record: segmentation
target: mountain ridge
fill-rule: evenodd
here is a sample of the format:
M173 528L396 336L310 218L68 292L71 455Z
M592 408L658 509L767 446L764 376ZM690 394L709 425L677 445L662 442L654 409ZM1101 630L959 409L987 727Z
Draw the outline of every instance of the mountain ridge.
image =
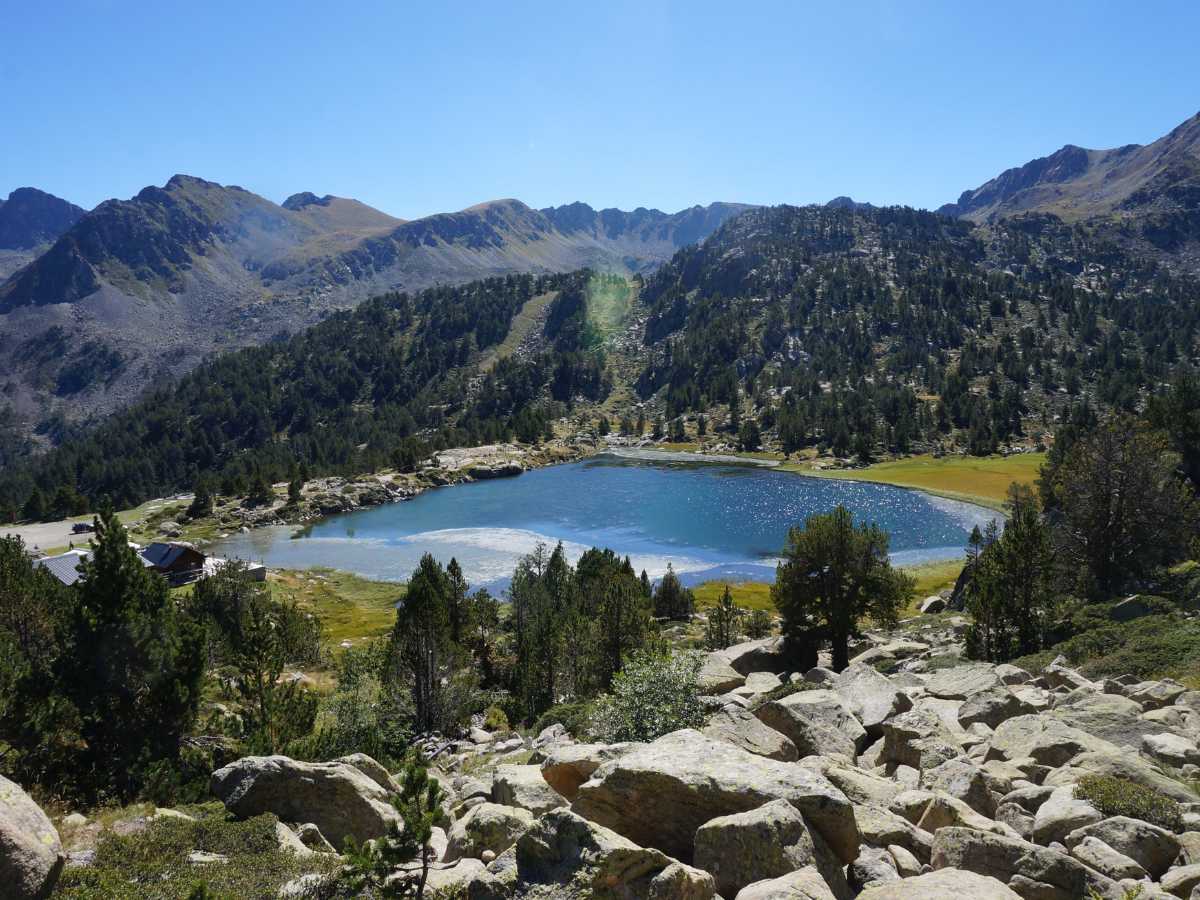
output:
M186 372L212 351L257 343L310 326L333 312L390 290L412 290L518 272L553 273L589 268L627 272L647 271L747 207L739 204L713 204L669 214L643 208L630 212L571 204L538 211L515 199L490 201L463 210L404 221L347 198L301 191L278 204L242 188L178 173L161 186L148 186L128 200L108 200L82 215L43 252L0 284L0 386L28 429L55 419L68 423L104 415L132 401L148 384ZM92 378L63 377L67 371L92 373Z
M1086 223L1131 247L1172 260L1178 268L1200 274L1200 113L1195 114L1162 137L1146 145L1130 144L1100 151L1069 144L1049 155L1006 170L973 190L964 191L955 202L940 206L939 213L987 225L1011 216L1051 214L1069 224Z

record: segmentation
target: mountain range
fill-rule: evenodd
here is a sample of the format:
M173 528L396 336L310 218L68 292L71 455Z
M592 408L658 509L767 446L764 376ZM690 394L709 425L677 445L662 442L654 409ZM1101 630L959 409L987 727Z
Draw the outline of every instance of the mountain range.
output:
M508 198L405 222L355 200L301 191L279 204L241 188L178 174L161 187L148 187L129 200L108 200L89 212L32 187L15 190L0 208L0 414L17 432L41 432L53 442L75 425L96 421L152 388L190 370L214 352L260 344L301 330L373 296L514 273L564 273L588 267L599 271L650 274L682 248L702 241L752 206L721 202L668 214L649 208L596 210L582 202L540 210ZM1010 242L1014 233L1049 235L1048 244L1086 245L1093 258L1143 259L1179 276L1200 276L1200 119L1198 114L1153 143L1093 151L1072 145L1002 173L937 210L941 215L966 220L986 242ZM867 214L873 206L840 196L828 208Z
M956 202L940 207L939 213L985 224L1020 215L1052 215L1069 224L1084 224L1104 236L1160 258L1174 267L1200 274L1200 113L1148 145L1133 144L1098 151L1069 144L1048 156L1005 171L975 189L963 192Z
M516 272L563 272L586 267L628 273L650 270L680 247L701 240L746 206L721 202L672 214L649 209L596 211L582 202L538 211L510 198L410 221L394 218L355 200L302 192L278 204L244 189L177 174L162 187L148 187L130 200L107 200L88 213L32 188L16 191L0 209L0 234L8 235L10 275L0 285L0 367L5 373L2 389L20 420L47 428L102 415L124 405L156 381L182 374L213 351L263 342L317 322L334 310L352 307L369 296Z

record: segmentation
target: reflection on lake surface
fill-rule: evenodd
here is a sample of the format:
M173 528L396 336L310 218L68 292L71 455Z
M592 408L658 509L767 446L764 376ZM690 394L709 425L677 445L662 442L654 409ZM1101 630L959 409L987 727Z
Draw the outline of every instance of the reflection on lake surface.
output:
M445 563L455 556L473 586L504 587L519 557L538 544L562 542L572 560L591 546L609 547L631 557L635 569L659 578L670 562L688 584L714 578L770 581L789 527L802 524L807 516L842 503L854 512L856 520L868 519L890 532L893 561L905 564L959 557L973 525L981 526L997 514L986 509L885 485L805 477L752 465L637 459L606 454L567 464L530 471L518 477L477 482L427 491L413 500L333 516L299 532L293 527L270 527L232 536L213 547L218 555L260 560L269 566L291 568L326 566L381 580L404 581L426 551Z

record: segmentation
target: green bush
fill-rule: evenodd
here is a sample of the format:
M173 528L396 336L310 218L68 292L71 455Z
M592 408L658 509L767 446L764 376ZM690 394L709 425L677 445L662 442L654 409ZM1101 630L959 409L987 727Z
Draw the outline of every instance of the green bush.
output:
M1177 615L1151 615L1130 622L1112 623L1078 634L1039 653L1013 660L1014 664L1035 673L1056 656L1062 655L1083 674L1092 678L1112 677L1127 674L1143 679L1157 679L1167 677L1182 679L1200 674L1200 624L1184 619Z
M588 730L593 711L593 706L590 702L559 703L546 711L537 719L533 726L535 734L556 723L561 723L572 736L582 737Z
M505 732L510 730L509 720L504 710L497 706L493 705L488 708L484 714L484 728L490 731L497 732Z
M1181 825L1182 808L1175 800L1153 789L1122 778L1102 775L1088 775L1081 778L1076 788L1076 796L1088 801L1107 817L1116 816L1125 816L1148 822L1172 831L1178 831Z
M93 866L65 869L54 896L74 900L170 900L192 896L252 898L275 898L282 884L306 872L330 871L341 862L337 857L311 857L302 861L278 848L274 816L262 815L242 822L231 820L220 803L188 810L197 815L196 822L173 818L151 821L143 832L125 835L106 832L98 842ZM228 862L199 866L189 863L186 857L194 849L228 856ZM205 884L208 893L196 893Z
M705 713L699 699L697 678L701 665L700 655L692 653L663 653L652 650L641 650L627 659L623 669L615 676L610 692L597 699L592 721L592 732L599 738L608 742L627 741L651 741L675 730L703 725Z

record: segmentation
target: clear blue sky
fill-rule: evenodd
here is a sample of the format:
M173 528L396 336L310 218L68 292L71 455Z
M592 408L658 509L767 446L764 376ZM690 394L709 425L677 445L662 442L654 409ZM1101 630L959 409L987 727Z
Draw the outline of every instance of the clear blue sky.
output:
M1 2L0 197L16 186L34 185L88 207L182 172L248 188L277 201L300 190L355 197L406 219L510 195L538 207L580 200L599 206L679 208L715 200L805 203L844 194L874 202L934 207L1006 168L1072 143L1095 147L1150 141L1200 110L1200 2L889 3L621 2L253 2Z

